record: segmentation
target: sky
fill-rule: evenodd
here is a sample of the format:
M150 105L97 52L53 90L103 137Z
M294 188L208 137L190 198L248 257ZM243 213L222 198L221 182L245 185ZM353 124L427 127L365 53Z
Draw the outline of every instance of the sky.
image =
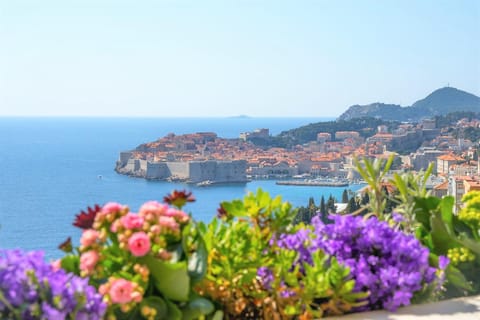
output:
M381 102L409 105L437 89L448 85L480 96L480 0L401 0L324 1L290 0L217 0L154 0L150 1L54 0L0 0L0 116L38 116L217 117L243 115L258 117L337 117L351 105Z

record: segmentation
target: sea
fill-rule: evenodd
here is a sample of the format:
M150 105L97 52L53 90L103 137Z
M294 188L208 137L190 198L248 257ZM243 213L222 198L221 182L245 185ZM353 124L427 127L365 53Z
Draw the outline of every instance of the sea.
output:
M191 191L197 200L184 208L197 220L208 222L215 218L220 202L243 198L250 191L255 191L260 188L297 206L307 205L310 196L319 204L322 195L327 197L331 194L339 199L345 187L276 186L275 180L258 180L243 184L230 184L199 187L178 183L145 180L117 174L113 169L120 151L130 150L142 143L152 141L169 133L179 134L208 131L217 133L220 137L231 138L238 137L240 133L260 128L269 128L271 134L320 121L332 120L332 118L250 118L244 117L222 118L74 118L50 117L27 118L5 117L0 119L0 248L20 248L24 250L43 250L47 259L54 259L63 255L56 247L68 237L72 237L74 244L78 244L81 231L71 225L75 215L89 206L113 201L128 205L134 213L143 203L150 200L162 201L163 197L175 189ZM359 189L357 185L348 187L353 191Z

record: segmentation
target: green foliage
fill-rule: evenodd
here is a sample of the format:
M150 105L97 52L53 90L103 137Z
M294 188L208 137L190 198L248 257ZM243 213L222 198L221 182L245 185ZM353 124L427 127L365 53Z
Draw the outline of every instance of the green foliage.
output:
M466 118L469 120L476 119L474 118L479 118L479 114L474 112L468 111L459 111L455 112L452 112L445 115L435 116L435 120L436 126L437 128L441 128L456 124L456 122L460 120L461 119Z
M372 163L369 159L365 158L361 161L355 157L354 161L356 169L368 185L367 189L369 200L369 211L380 219L385 219L385 210L387 206L387 197L383 188L385 176L389 170L394 158L393 154L387 161L377 158Z
M480 271L480 243L474 235L478 233L478 229L474 229L456 216L453 213L454 198L450 196L441 199L426 196L428 197L414 199L415 207L415 222L419 224L415 229L415 233L421 242L430 249L432 256L436 259L441 255L449 257L452 262L446 270L447 281L446 286L447 290L445 294L448 297L460 296L470 293L480 294L480 285L477 278ZM465 255L465 259L459 263L455 260L457 252L471 253L472 259L468 259L469 255Z
M318 132L325 132L329 133L334 137L336 131L358 131L362 137L368 137L373 136L376 132L376 128L380 125L394 126L397 123L373 118L356 118L358 119L330 121L314 123L294 129L282 132L276 136L260 142L254 141L262 146L269 142L272 146L288 147L292 147L299 144L303 144L312 141L316 141Z
M269 256L263 253L271 248L269 242L273 235L284 233L293 228L292 223L296 213L292 208L290 204L282 202L280 196L272 199L268 193L258 190L256 194L250 193L242 200L234 200L230 202L221 202L221 208L225 212L221 220L215 219L207 225L201 223L199 229L205 241L206 247L209 254L206 278L196 287L200 295L211 298L226 315L243 316L256 315L263 310L259 303L266 295L256 277L258 267L267 263Z
M214 219L210 224L200 224L200 231L205 240L206 248L209 253L207 274L203 281L196 285L196 290L200 295L212 300L228 319L235 318L291 319L298 316L319 317L325 314L338 314L346 312L359 305L358 299L366 297L366 293L352 293L354 282L348 279L349 270L338 264L334 258L327 257L323 252L319 251L313 256L314 264L293 267L299 259L299 252L278 247L276 243L278 235L291 233L301 228L307 228L302 224L294 226L293 221L297 212L291 208L290 204L282 202L280 197L272 198L265 192L258 190L256 194L250 193L242 200L222 202L221 207L224 213L221 219ZM267 267L275 276L270 288L265 288L257 275L259 267ZM308 209L317 210L313 198ZM289 295L281 294L287 291L292 293Z
M452 133L453 137L457 139L459 138L466 139L471 140L469 141L475 142L480 140L480 128L472 127L467 127L465 128L455 128Z
M328 213L336 213L337 207L335 205L335 199L331 194L328 199L326 204L326 208Z
M477 278L480 271L480 243L478 218L480 218L480 193L474 192L467 194L464 198L466 205L460 212L458 216L453 214L454 200L453 196L447 196L441 199L431 196L426 187L426 182L434 166L430 165L426 171L415 174L410 172L400 175L395 173L391 181L398 192L395 197L397 204L395 211L403 216L399 225L405 232L414 234L431 252L431 263L437 266L439 256L447 256L451 262L446 271L446 297L460 296L470 293L480 293L480 285Z
M349 199L348 194L346 189L345 188L342 194L342 203L348 203Z
M355 212L360 209L360 205L357 198L355 197L351 197L348 202L346 209L346 212L349 213Z
M349 269L339 264L334 257L329 257L319 250L312 255L312 264L305 264L301 266L297 264L298 252L282 248L277 248L269 266L275 276L275 280L271 285L268 298L264 299L265 305L266 319L275 319L274 314L275 306L280 306L279 315L283 319L289 319L296 316L303 316L308 319L312 317L317 318L327 315L339 315L349 312L355 307L360 307L367 302L360 302L369 295L363 292L352 293L356 281L349 279ZM287 297L283 296L284 292L291 292ZM300 268L305 269L300 272Z
M323 194L321 198L320 209L320 213L325 214L327 213L325 202L325 200Z
M157 290L166 298L178 301L188 301L190 289L190 279L188 274L187 265L185 261L174 263L165 262L150 256L139 258L139 262L145 265L149 268L151 277L153 278L153 283Z
M409 233L413 233L416 226L415 223L416 219L415 198L424 198L429 196L431 194L427 191L426 184L433 169L433 164L431 163L425 172L422 171L417 174L413 174L412 172L406 172L402 174L394 173L393 178L389 181L396 187L397 193L393 200L398 204L395 208L395 211L403 215L403 220L402 222L403 230Z
M294 224L304 223L305 224L310 224L312 219L315 215L317 215L318 208L316 207L298 207L296 216L294 220Z
M128 207L110 203L110 209L100 208L91 218L89 226L85 225L80 246L61 259L61 268L76 274L89 277L89 282L96 287L103 296L108 305L106 318L114 316L117 319L196 319L214 311L212 302L196 294L192 289L206 274L208 256L205 243L191 217L179 209L187 202L180 199L181 193L177 193L177 197L173 199L178 209L170 208L157 202L150 202L141 207L138 214L130 213ZM148 244L144 246L145 250L136 255L127 239L133 239L134 235L141 235ZM116 291L111 288L115 286L123 286L124 290L130 290L128 301L121 301L113 297ZM91 255L94 262L92 268L85 268L85 260ZM137 221L137 224L128 225L127 221ZM87 219L81 216L76 219ZM87 235L92 237L89 241Z

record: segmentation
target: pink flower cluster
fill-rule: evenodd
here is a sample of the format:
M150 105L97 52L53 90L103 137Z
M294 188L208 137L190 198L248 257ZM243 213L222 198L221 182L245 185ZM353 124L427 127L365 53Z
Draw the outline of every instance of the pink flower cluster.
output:
M180 241L181 239L181 228L190 221L190 217L185 212L168 206L155 201L151 201L144 204L139 211L138 216L144 219L144 230L146 230L152 242L153 251L156 256L163 259L168 258L165 252L166 243Z
M150 272L146 266L139 264L136 258L145 256L150 254L160 259L167 260L171 259L171 253L166 249L169 243L182 241L182 229L190 220L189 215L182 211L157 202L152 201L144 204L140 209L138 214L130 212L129 208L120 204L111 202L102 207L93 220L92 228L84 229L80 242L80 268L82 276L89 276L93 279L104 279L110 276L107 282L102 284L98 289L104 296L104 301L110 305L118 304L123 312L128 312L134 305L142 300L144 291L147 286ZM131 275L126 277L118 277L107 269L111 267L111 262L106 262L113 257L118 251L118 255L114 261L122 260L122 271ZM132 257L128 259L122 251L127 251ZM113 251L112 246L116 247Z
M190 221L190 217L184 212L155 201L149 201L142 206L138 214L130 212L127 207L117 203L110 202L103 206L96 216L91 229L85 229L80 239L80 269L83 276L90 276L102 269L100 265L102 260L107 258L108 253L104 253L104 249L116 242L121 250L126 250L134 257L142 257L151 253L161 259L168 260L171 255L165 250L168 243L181 240L181 228Z
M143 296L144 292L143 288L135 282L131 281L122 278L118 278L110 277L107 282L99 287L99 292L104 296L104 300L108 305L114 304L118 304L122 305L122 311L127 312L138 303L142 301Z

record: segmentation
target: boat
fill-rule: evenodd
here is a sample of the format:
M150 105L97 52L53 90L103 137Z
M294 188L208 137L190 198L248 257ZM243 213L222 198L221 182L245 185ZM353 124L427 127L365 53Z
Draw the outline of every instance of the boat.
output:
M209 186L213 184L214 183L210 180L204 180L206 181L202 181L196 184L196 186L200 187Z
M349 181L342 179L312 179L308 180L306 179L304 180L292 180L276 181L277 186L278 185L300 186L317 186L338 187L344 187L349 185Z

